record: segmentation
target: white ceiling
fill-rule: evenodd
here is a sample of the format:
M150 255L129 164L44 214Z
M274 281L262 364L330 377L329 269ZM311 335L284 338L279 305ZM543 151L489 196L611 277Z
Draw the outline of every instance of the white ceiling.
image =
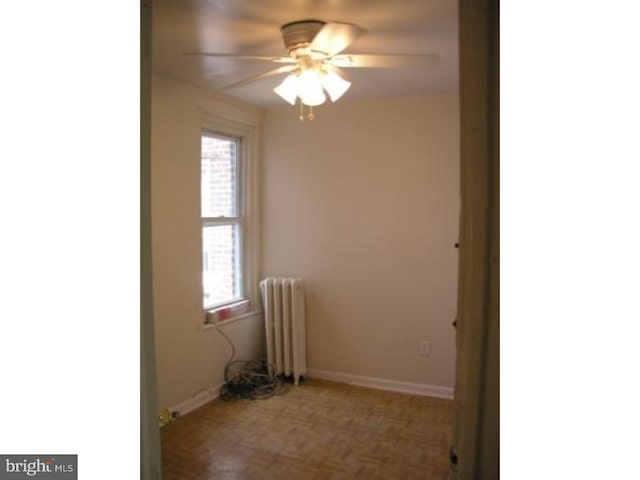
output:
M389 97L458 91L458 35L457 0L153 0L153 21L152 68L154 72L195 85L211 89L261 107L287 106L272 90L285 76L279 75L260 80L247 86L223 90L221 87L280 66L266 61L187 56L183 53L195 51L249 55L287 56L280 32L281 24L308 19L354 23L366 30L343 53L360 54L369 53L438 54L441 60L440 65L427 67L347 69L353 85L340 102L371 97Z

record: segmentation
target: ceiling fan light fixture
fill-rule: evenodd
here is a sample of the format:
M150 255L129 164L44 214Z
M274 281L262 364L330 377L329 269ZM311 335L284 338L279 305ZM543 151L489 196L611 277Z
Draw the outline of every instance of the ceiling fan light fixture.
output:
M296 99L298 95L299 85L299 80L298 76L294 74L290 74L276 87L272 90L277 94L286 101L292 105L295 105Z
M336 101L343 96L346 91L350 88L351 82L344 79L334 71L330 71L322 76L322 84L325 90L327 91L332 102Z
M320 72L315 69L309 69L304 71L303 71L298 80L298 88L299 86L298 94L301 100L305 105L312 106L320 105L326 101L326 97L323 90Z

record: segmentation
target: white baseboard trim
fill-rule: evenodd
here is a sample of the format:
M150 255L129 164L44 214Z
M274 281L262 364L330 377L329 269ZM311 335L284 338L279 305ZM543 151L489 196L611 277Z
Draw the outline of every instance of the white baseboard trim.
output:
M433 397L449 399L453 399L454 393L454 389L450 387L446 387L398 381L372 377L362 376L344 373L309 369L308 372L309 377L352 385L412 394L416 395Z
M224 384L224 382L218 385L203 389L195 394L190 398L170 408L170 411L175 413L177 417L185 415L211 401L219 397L220 390Z

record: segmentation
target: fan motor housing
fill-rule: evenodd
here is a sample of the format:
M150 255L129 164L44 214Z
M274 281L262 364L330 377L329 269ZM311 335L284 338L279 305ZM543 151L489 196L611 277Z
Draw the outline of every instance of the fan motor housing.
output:
M318 33L327 22L316 20L304 20L288 23L281 27L281 31L284 44L287 50L291 51L296 48L310 44Z

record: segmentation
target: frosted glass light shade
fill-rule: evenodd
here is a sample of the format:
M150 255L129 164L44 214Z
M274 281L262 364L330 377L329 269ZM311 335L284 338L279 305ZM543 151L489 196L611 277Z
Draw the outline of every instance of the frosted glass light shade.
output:
M299 84L299 77L294 74L290 74L285 78L281 84L274 88L274 92L286 101L292 105L295 105L296 98L298 94Z
M316 106L325 102L326 97L323 91L323 88L319 72L311 69L303 72L299 77L298 86L299 87L298 94L305 105L312 106Z
M332 71L330 71L322 77L322 84L326 91L328 92L332 102L334 102L340 98L350 87L351 83L341 77L336 73Z
M326 100L325 89L333 103L343 96L346 91L350 88L351 83L340 76L337 72L330 70L327 72L318 68L308 68L299 74L293 73L287 76L278 86L272 90L291 105L295 105L297 97L300 97L302 103L309 106L315 106L323 104Z

